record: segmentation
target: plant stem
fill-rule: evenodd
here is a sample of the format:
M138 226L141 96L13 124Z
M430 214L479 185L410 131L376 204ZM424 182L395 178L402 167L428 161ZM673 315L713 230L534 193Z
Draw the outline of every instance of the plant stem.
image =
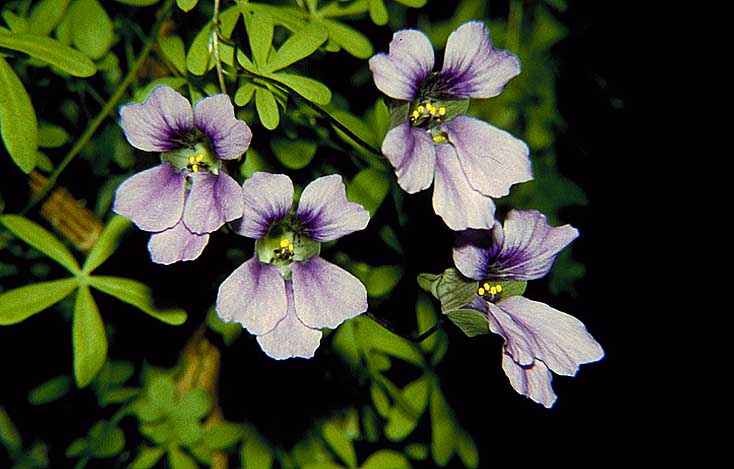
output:
M506 49L516 54L519 52L520 44L520 39L523 17L523 4L522 0L511 0L509 5L508 28L506 43Z
M417 336L405 336L396 330L392 325L382 318L369 311L365 315L385 329L394 334L404 339L414 343L419 343L425 340L438 330L442 328L443 320L439 319L432 327L423 333Z
M219 79L220 89L222 93L227 94L222 65L220 50L219 34L220 32L219 18L220 0L214 0L214 6L213 19L214 27L210 39L213 49L218 79Z

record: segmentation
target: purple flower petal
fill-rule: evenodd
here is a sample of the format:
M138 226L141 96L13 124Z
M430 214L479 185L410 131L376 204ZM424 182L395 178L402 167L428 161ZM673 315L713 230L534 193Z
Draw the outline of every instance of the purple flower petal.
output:
M178 223L182 216L186 192L185 183L185 171L177 170L167 161L159 165L134 175L122 183L117 189L114 202L113 211L132 220L143 231L158 232L171 228Z
M499 95L508 81L519 74L521 70L519 59L508 51L495 49L492 44L488 30L483 22L473 21L464 24L451 33L447 41L443 66L440 74L441 78L449 88L449 94L456 98L489 98Z
M129 143L140 150L152 152L163 152L178 149L184 147L179 138L193 129L193 113L189 101L172 88L163 85L154 88L142 104L135 103L122 106L120 110L121 126Z
M389 47L389 54L380 53L374 56L369 60L369 66L372 72L374 81L378 89L388 96L400 100L410 101L414 99L419 85L432 71L434 64L434 52L429 39L422 32L415 30L402 30L395 33Z
M151 255L152 261L160 264L169 265L179 261L189 261L198 258L203 251L208 242L209 238L208 234L201 235L190 232L186 227L183 222L180 222L172 228L152 235L148 244L148 249Z
M314 256L305 262L295 262L291 264L296 313L299 319L306 325L313 328L335 328L344 321L365 312L368 307L366 290L363 284L350 273L318 256Z
M529 149L525 143L506 132L477 119L466 116L460 115L440 127L449 135L449 141L454 145L463 169L472 187L483 194L494 197L500 197L508 194L511 185L531 180L533 176L529 156Z
M434 144L428 132L424 129L412 127L408 121L390 130L383 141L381 149L394 168L398 179L398 184L407 192L412 194L428 188L431 184L434 176L435 164L435 155Z
M315 352L319 345L322 335L320 330L308 327L301 322L296 315L294 303L292 282L286 280L287 313L285 318L281 320L273 330L263 335L257 336L257 340L263 351L272 358L280 360L294 357L309 358L313 357Z
M284 218L289 212L293 202L294 187L291 180L287 175L256 172L242 184L242 190L244 197L244 209L243 218L236 228L240 234L255 239L263 238L271 224Z
M193 182L191 190L186 201L183 218L185 224L192 232L201 234L214 232L227 222L242 217L244 205L241 188L237 182L221 170L217 176L208 172L192 173L189 176Z
M502 367L516 392L529 398L535 402L540 404L547 408L551 408L556 401L557 397L552 387L552 375L543 362L537 360L531 365L523 367L514 362L512 358L507 353L503 353Z
M220 285L217 298L216 309L219 316L226 322L239 322L251 333L255 335L261 335L272 331L281 320L286 316L288 309L284 280L278 267L268 264L262 264L256 256L241 265Z
M304 234L311 239L320 242L335 240L350 233L364 229L370 220L369 212L360 205L349 201L346 197L345 187L340 175L335 174L315 179L305 188L301 196L296 213L297 220L301 223Z
M473 189L469 184L458 160L457 154L451 145L444 144L436 146L436 166L433 199L434 210L442 218L449 228L455 231L464 230L468 228L490 228L494 223L495 206L492 199Z
M539 359L547 365L549 369L558 374L569 376L574 376L581 364L597 361L604 357L604 353L600 345L587 331L583 323L574 317L553 308L543 303L530 300L520 296L512 296L495 304L489 303L490 329L505 339L504 349L514 362L525 367L532 365Z
M217 158L225 160L236 159L248 150L251 140L252 134L250 129L244 121L236 119L233 106L229 97L225 93L204 98L195 103L193 111L194 122L197 128L206 134L209 138Z
M492 247L492 242L495 238L491 236L487 230L477 230L471 229L460 232L457 236L456 245L453 250L453 257L456 268L466 277L479 281L487 278L488 268L489 264L492 259L492 253L500 249ZM494 223L492 230L502 230L500 223Z

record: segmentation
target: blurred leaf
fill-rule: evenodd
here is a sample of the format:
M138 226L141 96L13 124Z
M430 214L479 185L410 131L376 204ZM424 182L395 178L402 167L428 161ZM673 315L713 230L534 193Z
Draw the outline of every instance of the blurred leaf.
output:
M161 321L171 325L178 325L182 324L186 321L187 315L185 311L179 308L161 310L155 307L152 291L148 286L137 281L130 279L118 277L100 276L93 276L88 278L89 285L137 308L149 315Z
M80 52L67 46L56 40L48 37L31 34L5 34L0 31L0 46L26 53L47 63L71 75L79 77L89 77L95 74L97 69L93 62L86 56Z
M108 344L103 322L91 293L86 285L82 285L78 290L74 310L72 329L74 364L74 376L78 387L82 388L87 386L97 374L104 364L107 356L107 350Z
M363 350L367 351L372 350L378 350L405 361L419 367L423 367L423 356L410 342L388 331L370 319L361 316L354 322L357 326L357 331L359 343Z
M109 458L117 455L124 449L125 439L123 432L118 426L111 422L102 420L96 423L89 432L88 443L88 452L92 457L99 458Z
M240 173L244 178L248 178L258 171L268 171L272 172L274 169L268 160L267 160L258 152L254 148L250 147L245 160L240 167Z
M479 454L476 445L471 437L466 431L462 431L458 434L457 443L457 453L464 464L466 468L476 468L479 464Z
M31 390L28 395L28 402L34 405L40 405L55 401L63 397L70 390L72 382L70 376L62 375L51 379Z
M440 388L434 379L430 395L430 405L432 436L432 450L433 458L436 464L442 467L448 463L455 449L457 436L456 434L457 428L453 414Z
M76 278L65 279L38 283L7 291L0 295L0 325L10 325L18 323L62 300L78 287L78 282Z
M259 435L255 434L250 434L246 439L242 447L241 454L241 464L243 469L268 469L272 468L273 460L273 456L271 448L263 441Z
M194 460L179 448L174 446L169 448L168 453L168 462L172 469L198 469L198 466Z
M534 22L530 39L530 42L533 46L534 51L547 49L561 40L566 36L567 31L563 24L559 21L545 8L535 8L534 13Z
M356 452L352 441L345 433L342 428L332 421L329 421L322 426L322 434L326 442L334 451L337 456L347 465L351 468L357 467L357 461Z
M270 145L273 152L280 162L287 168L292 170L296 170L304 168L313 160L317 147L315 143L298 140L291 140L284 138L278 138L271 140Z
M328 38L328 31L321 25L316 23L312 23L289 37L275 53L267 65L260 68L264 71L269 72L280 70L314 53Z
M400 254L404 254L399 240L397 235L392 227L388 225L384 225L380 230L379 234L381 239L391 248Z
M173 433L175 436L175 440L180 444L187 447L193 445L202 438L203 430L199 422L186 419L176 415L173 415L170 421L172 423ZM180 407L184 407L182 403ZM178 404L176 408L178 410Z
M446 312L447 317L469 337L473 337L490 333L488 318L485 314L473 309L457 309Z
M82 438L74 439L65 452L65 456L70 459L72 458L76 458L83 454L87 449L88 445L86 439Z
M361 33L350 27L334 20L326 19L320 19L320 23L324 25L328 30L330 39L340 45L345 51L359 59L367 59L373 55L374 50L368 38Z
M550 278L548 285L550 292L555 295L559 295L563 292L567 292L573 295L577 294L573 284L585 275L586 271L585 265L573 259L572 255L570 250L563 250L555 262L553 270L551 271Z
M114 215L110 220L100 235L92 249L89 253L82 268L83 274L89 274L100 265L106 261L118 248L121 239L126 230L131 226L131 222L127 219L120 216Z
M163 77L152 81L143 87L136 90L133 95L133 100L136 102L143 102L154 88L160 85L166 85L178 90L188 83L187 78L177 77ZM130 145L125 142L125 146L129 149Z
M100 59L108 52L112 45L114 40L114 30L112 22L106 11L97 0L74 0L70 8L69 13L73 23L72 30L72 42L77 48L88 56L93 59Z
M146 385L146 394L153 404L155 404L158 408L166 410L167 412L173 410L175 404L176 388L176 384L170 376L166 375L153 376Z
M223 450L232 446L240 440L243 436L243 432L240 426L230 422L220 421L211 426L205 428L203 433L202 438L206 445L211 448Z
M4 9L2 12L2 16L3 18L10 28L12 32L17 33L27 33L29 29L27 20L24 17L16 15L14 12L8 9Z
M140 433L158 445L167 445L174 437L172 424L168 421L164 421L162 422L141 424L139 428Z
M266 129L273 130L279 125L280 117L277 103L271 91L264 88L257 87L255 94L256 109L261 122Z
M283 72L273 73L271 77L275 80L286 85L308 100L321 105L326 105L331 101L332 95L328 87L316 80L298 75Z
M419 294L416 304L416 312L418 329L418 333L421 334L435 325L438 320L438 317L432 302L425 294ZM420 345L423 350L429 353L433 353L438 343L438 338L440 333L437 332L421 342Z
M425 376L422 377L408 384L401 392L404 400L412 405L412 410L403 409L399 404L393 406L387 416L387 422L384 429L386 437L393 442L401 441L411 434L415 428L428 403L429 387L429 379ZM418 414L413 414L414 410Z
M427 445L423 444L416 443L412 443L406 446L405 446L404 450L407 456L412 459L422 461L428 457L429 453L429 449Z
M370 387L371 397L376 410L381 416L386 417L390 413L391 407L389 399L385 391L378 384L373 382Z
M9 230L19 238L46 255L60 264L72 273L78 273L80 269L76 261L70 251L54 236L39 225L21 216L15 215L4 215L0 217L0 222Z
M38 141L38 126L35 111L29 96L20 80L8 63L0 55L0 133L8 153L16 164L23 172L28 173L34 168L36 164ZM4 34L0 38L0 46L2 46L2 39Z
M365 440L370 443L376 443L380 437L380 423L377 416L371 406L365 405L362 410L362 425Z
M163 455L165 450L160 447L143 447L129 467L129 469L149 469L156 465Z
M199 388L194 388L188 390L178 401L174 409L175 414L183 419L197 421L207 415L211 409L213 404L211 393Z
M243 12L243 16L252 53L255 64L259 69L264 69L268 61L273 38L273 17L267 13L258 10L258 11Z
M9 416L3 407L0 405L0 440L7 449L10 454L19 453L22 449L22 441L19 433Z
M45 36L49 34L59 23L63 17L69 4L69 0L42 0L36 2L30 12L29 21L29 32L36 35Z
M198 4L198 0L176 0L176 2L178 6L182 11L187 12L191 11Z
M405 456L398 452L391 450L381 450L368 457L366 461L362 465L359 469L410 469L411 465Z
M220 334L226 346L228 346L235 342L237 338L241 335L243 328L239 323L226 323L219 317L214 308L211 308L207 315L207 326L212 330Z
M358 172L347 188L347 195L348 199L361 205L367 209L372 217L380 206L389 192L390 186L390 180L388 175L373 168L368 168Z
M368 295L374 297L384 296L391 292L399 282L402 277L403 272L401 266L393 265L381 265L370 270L369 275L364 283L367 289Z
M383 0L369 0L369 12L371 20L377 25L385 25L389 19L389 15L387 9Z
M251 82L247 82L237 89L234 97L234 101L236 105L241 107L246 105L250 102L255 91L257 87Z
M185 48L183 41L179 36L172 35L170 36L164 36L159 38L158 41L161 51L165 56L181 74L186 75L187 67L187 60Z
M332 343L334 350L341 356L344 361L352 367L355 368L360 365L360 353L355 336L354 324L352 320L346 320L334 333Z
M69 133L62 127L45 122L41 122L38 131L38 139L39 137L38 146L44 148L57 148L66 144L69 140Z
M138 417L141 423L149 423L154 422L162 418L164 414L162 409L151 399L147 398L143 398L135 401L131 407L131 412ZM146 389L146 393L150 393L150 388Z
M186 65L188 70L193 74L199 76L204 75L208 70L212 69L215 65L210 48L211 25L207 24L195 37L186 56Z

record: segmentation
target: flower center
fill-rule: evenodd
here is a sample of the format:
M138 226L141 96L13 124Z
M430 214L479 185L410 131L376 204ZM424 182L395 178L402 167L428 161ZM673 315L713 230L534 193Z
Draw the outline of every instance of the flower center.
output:
M320 253L320 243L312 240L297 231L293 230L290 221L287 219L271 226L267 234L262 238L257 240L255 244L255 250L259 259L262 263L275 265L280 268L284 278L289 279L291 275L290 265L294 262L303 262L307 260L311 257Z
M412 126L417 127L428 127L440 123L447 113L447 108L444 106L435 106L433 102L429 100L420 102L416 107L415 106L409 116L410 121Z
M197 143L197 144L161 154L161 159L169 162L178 169L187 169L193 172L208 172L217 175L221 166L221 161L215 157L208 145L204 143Z
M290 239L286 238L282 238L279 244L279 247L273 250L274 256L281 260L290 261L293 259L295 251L295 247L293 243Z
M477 295L483 298L487 301L492 302L495 300L497 295L502 292L503 289L501 284L492 285L488 282L483 282L477 290Z

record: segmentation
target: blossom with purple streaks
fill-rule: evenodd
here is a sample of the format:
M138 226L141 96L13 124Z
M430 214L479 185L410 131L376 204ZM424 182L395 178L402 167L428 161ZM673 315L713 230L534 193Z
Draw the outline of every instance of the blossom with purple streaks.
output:
M484 230L469 230L460 234L453 255L456 267L465 276L478 281L477 294L465 308L476 310L486 316L491 331L503 337L504 341L502 366L513 388L519 393L550 409L557 399L551 385L553 373L573 377L581 364L597 361L603 358L604 353L601 346L587 331L581 321L546 304L530 300L520 295L507 294L508 282L524 282L545 276L550 270L558 253L578 236L578 231L569 225L553 228L540 212L511 210L503 225L495 224L491 232Z
M344 321L367 311L367 294L364 285L350 273L320 257L320 243L335 240L350 233L364 229L369 221L369 213L360 205L347 200L345 188L340 175L330 175L315 179L303 191L296 209L292 211L294 188L291 179L287 175L258 172L243 183L244 216L235 229L242 235L256 240L254 256L234 271L220 286L216 306L217 313L224 321L241 323L257 340L263 351L275 360L294 357L311 358L319 345L323 328L335 328Z
M491 228L494 222L494 198L507 195L512 185L533 179L527 144L506 132L477 119L462 114L468 98L489 98L499 95L509 80L520 73L520 61L511 53L493 48L488 29L482 22L470 21L452 32L448 38L442 69L434 73L434 53L430 41L422 32L415 30L402 30L395 33L388 52L374 55L369 62L376 87L398 103L393 105L393 115L404 114L404 119L389 130L380 148L395 169L399 184L407 193L416 193L434 185L433 204L436 212L452 230Z
M152 233L148 246L153 262L164 264L196 259L208 243L209 235L225 223L241 218L244 210L240 185L227 174L221 161L239 158L248 149L251 139L251 131L244 121L236 119L230 98L224 94L203 98L192 106L186 98L167 85L154 88L144 102L125 105L120 110L121 126L129 143L140 150L161 153L161 164L130 177L118 187L113 208L115 212L130 219L141 229Z

